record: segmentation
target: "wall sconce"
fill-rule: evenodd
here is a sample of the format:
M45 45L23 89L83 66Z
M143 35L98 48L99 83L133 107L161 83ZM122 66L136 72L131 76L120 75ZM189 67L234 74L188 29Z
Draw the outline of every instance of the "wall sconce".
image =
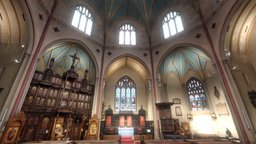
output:
M217 119L217 116L215 112L214 111L211 115L211 116L213 119Z
M187 114L187 117L190 121L192 118L192 114L190 112Z

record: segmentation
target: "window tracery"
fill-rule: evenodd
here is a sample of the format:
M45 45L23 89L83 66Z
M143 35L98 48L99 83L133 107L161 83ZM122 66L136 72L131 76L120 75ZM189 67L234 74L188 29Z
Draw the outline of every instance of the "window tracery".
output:
M122 45L136 45L136 32L134 27L128 24L124 24L126 25L121 26L119 32L119 44Z
M207 108L207 102L204 88L202 82L194 78L191 78L187 83L187 91L189 98L190 105L193 111L196 110L205 110L203 109Z
M136 111L136 86L132 79L127 76L123 76L125 77L120 78L116 85L115 93L116 97L115 103L116 111Z
M164 38L166 39L184 30L182 19L179 13L174 11L175 12L171 12L167 14L162 22L163 32Z
M91 34L93 23L92 16L88 9L86 7L82 6L77 6L74 12L74 14L72 20L71 25L75 27L81 31L82 31L88 35L92 35Z

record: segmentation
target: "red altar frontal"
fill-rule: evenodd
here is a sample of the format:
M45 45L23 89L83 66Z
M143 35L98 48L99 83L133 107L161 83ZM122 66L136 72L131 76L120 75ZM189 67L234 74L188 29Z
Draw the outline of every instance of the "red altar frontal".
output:
M126 111L120 112L117 114L113 114L113 110L109 107L105 112L105 121L101 121L101 127L100 138L103 139L109 139L107 140L116 139L120 137L118 136L134 136L135 138L139 137L138 138L142 136L147 139L153 139L154 134L153 121L146 121L146 114L145 116L146 111L141 107L141 108L138 113L139 114L135 114L131 111Z

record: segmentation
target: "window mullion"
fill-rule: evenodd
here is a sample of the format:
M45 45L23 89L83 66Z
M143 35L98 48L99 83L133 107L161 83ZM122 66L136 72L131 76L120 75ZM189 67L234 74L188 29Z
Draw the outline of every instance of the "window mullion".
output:
M127 31L123 30L123 32L124 44L125 46L126 41L125 36L125 32Z
M131 30L129 30L129 34L130 40L129 44L131 45Z
M125 88L125 103L124 101L125 105L125 109L127 109L127 88Z
M170 25L169 22L170 24L170 19L167 23L169 34L169 38L171 35L171 29L169 25Z
M79 12L79 19L77 28L79 28L82 15L80 10Z
M178 33L178 31L176 19L178 17L174 18L174 26L175 24L176 33Z
M132 89L130 87L130 96L129 101L130 103L129 104L131 108L131 110L133 110L132 107Z
M122 95L121 91L121 87L119 87L119 104L118 102L119 106L119 112L121 109L121 93Z
M85 32L86 32L88 21L88 17L86 16L85 15L86 19L84 31Z

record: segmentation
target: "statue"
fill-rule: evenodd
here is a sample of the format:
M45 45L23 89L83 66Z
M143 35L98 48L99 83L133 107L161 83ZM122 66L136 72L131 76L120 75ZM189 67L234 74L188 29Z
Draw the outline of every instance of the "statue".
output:
M52 68L54 64L55 59L53 58L50 59L49 68Z
M74 58L73 59L71 67L72 70L74 70L75 66L75 62L76 60L80 60L77 56L76 52L74 55L70 55L70 57Z
M53 58L51 58L49 62L48 68L45 70L44 76L44 80L49 81L50 81L53 75L53 71L52 68L54 64L55 59Z
M84 77L87 81L88 72L87 68L84 72Z
M58 141L63 140L61 139L65 136L61 133L63 133L63 128L60 124L56 124L55 130L54 133L55 131L55 136Z

